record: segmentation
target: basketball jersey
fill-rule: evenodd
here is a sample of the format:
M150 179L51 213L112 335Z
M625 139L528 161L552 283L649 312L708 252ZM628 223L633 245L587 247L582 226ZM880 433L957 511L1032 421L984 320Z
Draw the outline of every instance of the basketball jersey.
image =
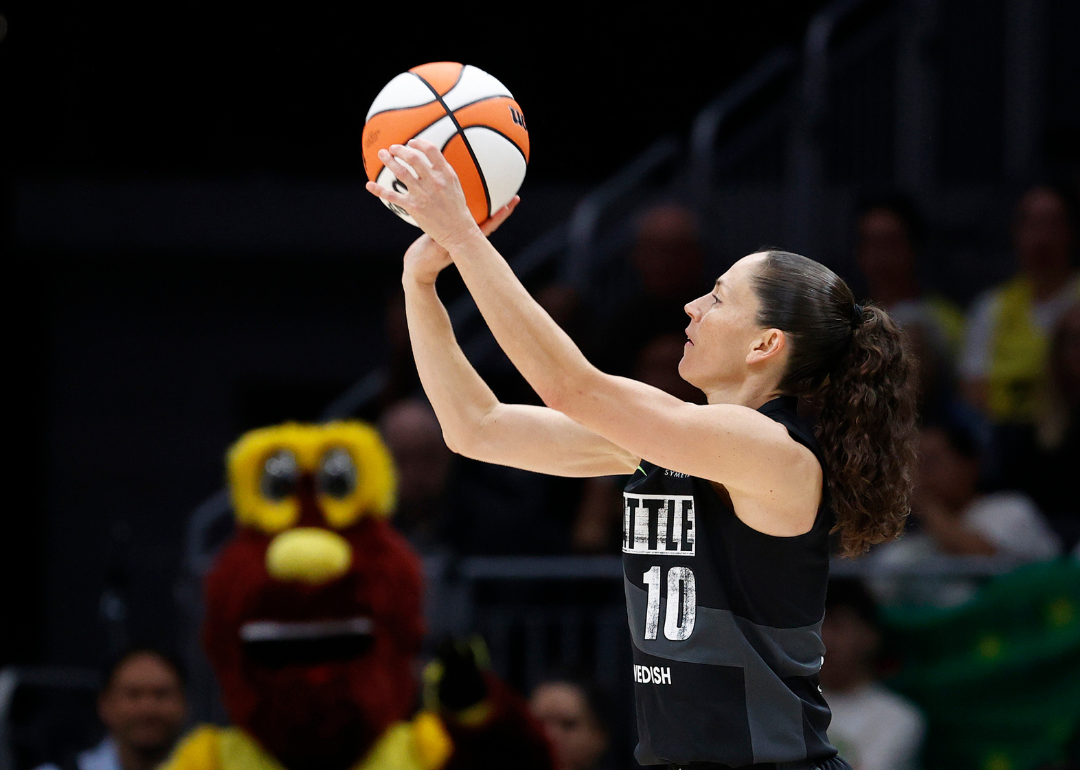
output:
M831 715L817 683L824 652L821 634L829 561L829 532L834 522L825 482L821 502L812 530L796 537L777 537L758 532L738 519L729 501L707 481L644 462L624 488L623 558L624 580L633 653L639 743L634 756L643 765L713 762L733 766L831 757L837 753L825 736ZM758 410L786 427L793 439L808 447L822 463L821 451L809 427L797 415L795 397L779 397Z

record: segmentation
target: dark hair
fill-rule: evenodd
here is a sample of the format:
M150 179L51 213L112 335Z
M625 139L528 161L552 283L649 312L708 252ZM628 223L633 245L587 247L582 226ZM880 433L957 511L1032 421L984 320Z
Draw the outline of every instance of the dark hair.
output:
M178 656L169 651L149 645L139 645L129 647L119 654L110 659L103 670L102 685L102 691L108 690L119 671L125 664L134 658L144 655L154 656L172 670L182 690L186 689L187 679L185 666Z
M915 452L916 422L914 369L900 329L883 309L869 301L858 307L848 286L833 271L806 257L778 250L766 250L764 263L752 281L760 306L757 321L760 326L784 331L789 349L788 365L779 387L786 394L811 398L819 409L817 434L827 464L825 469L843 555L852 556L866 551L870 545L893 539L902 533L908 512Z

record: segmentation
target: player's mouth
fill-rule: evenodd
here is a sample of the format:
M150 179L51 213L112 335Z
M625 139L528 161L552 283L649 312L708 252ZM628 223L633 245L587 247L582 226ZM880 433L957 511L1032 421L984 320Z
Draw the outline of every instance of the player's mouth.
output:
M270 667L279 667L289 665L309 665L358 657L368 651L373 641L374 625L369 617L308 621L287 621L261 620L244 623L239 631L245 652L254 662Z
M686 333L686 345L690 345L693 346L694 344L692 340L689 336L688 331Z

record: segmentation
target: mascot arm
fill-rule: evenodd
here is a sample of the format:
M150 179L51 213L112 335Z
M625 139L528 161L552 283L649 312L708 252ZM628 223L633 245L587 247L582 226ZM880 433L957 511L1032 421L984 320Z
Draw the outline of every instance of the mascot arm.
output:
M484 672L487 694L480 710L475 707L464 712L465 720L458 719L453 712L444 712L443 720L456 748L443 770L504 770L510 762L518 770L551 770L553 766L551 749L539 723L529 714L526 702L504 683L492 674Z
M487 669L488 654L482 640L475 638L468 641L446 641L438 647L435 660L425 670L425 703L430 712L439 713L455 748L443 770L502 770L510 760L521 770L550 770L553 766L550 747L539 724L530 716L525 701Z

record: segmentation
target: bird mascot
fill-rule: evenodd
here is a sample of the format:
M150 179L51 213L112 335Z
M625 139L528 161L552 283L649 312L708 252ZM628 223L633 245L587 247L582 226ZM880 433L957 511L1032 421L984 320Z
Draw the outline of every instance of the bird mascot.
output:
M176 749L163 770L483 770L512 764L518 770L551 770L548 744L520 698L486 670L476 644L445 642L418 682L416 662L423 634L421 569L417 556L388 522L395 503L395 474L391 457L374 429L363 423L344 422L318 425L289 424L247 432L228 452L228 475L237 528L206 580L203 644L217 676L232 726L198 726Z

